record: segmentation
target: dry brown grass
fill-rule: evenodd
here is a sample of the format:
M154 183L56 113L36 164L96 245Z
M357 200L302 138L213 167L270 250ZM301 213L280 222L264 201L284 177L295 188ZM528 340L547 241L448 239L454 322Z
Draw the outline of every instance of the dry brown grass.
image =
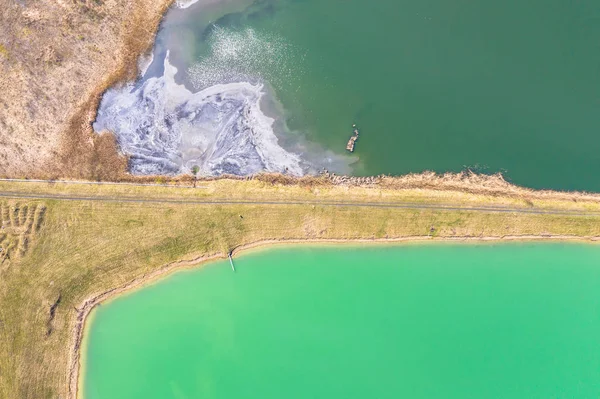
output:
M499 196L527 197L531 199L543 199L548 198L569 200L573 201L582 200L589 200L596 201L600 199L600 194L581 192L561 192L549 190L535 190L515 185L505 180L502 174L486 175L473 173L469 171L459 173L450 173L438 174L434 172L426 172L393 177L389 176L385 176L380 179L380 184L384 187L395 189L407 189L414 188L458 191L476 194L498 195Z
M107 202L16 199L2 201L3 209L13 209L12 220L27 221L30 210L45 207L45 217L38 220L38 230L24 255L1 260L0 273L0 398L69 398L70 348L75 344L75 327L86 299L157 272L173 262L205 256L222 255L241 245L267 240L396 239L404 237L435 240L494 237L567 237L589 239L600 237L600 213L591 213L587 216L547 215L447 210L337 206L325 206L317 203L268 205L242 204L227 205ZM449 202L466 207L474 205L530 207L519 198L418 189L394 190L378 187L353 187L329 185L284 185L261 181L216 180L204 183L204 188L74 185L0 182L0 192L9 192L83 195L95 197L175 198L213 200L226 197L297 201L343 199L366 202L417 202L421 204L439 204ZM547 202L540 201L539 206L544 209L582 210L580 202L554 200ZM28 210L25 216L19 214L26 205ZM598 207L597 203L590 202L588 206Z
M41 0L33 2L17 2L10 0L0 0L0 45L3 50L0 55L0 170L0 176L21 177L64 177L96 179L116 179L125 172L126 160L118 154L112 137L96 137L91 128L102 92L117 82L135 76L138 56L150 46L161 17L172 0L133 0L127 1L105 0Z
M43 221L45 210L45 206L31 205L23 205L15 204L10 206L6 204L0 204L0 265L9 264L11 260L18 259L26 255Z
M290 199L342 201L392 202L396 201L417 203L421 201L475 206L491 204L532 209L565 209L587 211L600 211L600 194L571 192L539 191L515 186L503 180L501 176L491 176L468 174L451 174L437 175L433 173L426 173L395 177L359 178L347 178L342 182L336 182L334 178L325 176L296 178L289 176L270 174L258 175L253 178L227 177L197 180L197 189L191 189L194 183L192 176L180 176L174 179L160 181L168 187L147 187L132 185L110 185L94 186L56 182L51 184L34 182L13 183L0 181L0 191L27 193L41 193L50 192L65 195L87 195L148 196L155 198L187 198L191 199L216 198L245 200L269 198L273 200ZM129 181L141 183L157 183L157 177L147 177L143 179L133 179Z

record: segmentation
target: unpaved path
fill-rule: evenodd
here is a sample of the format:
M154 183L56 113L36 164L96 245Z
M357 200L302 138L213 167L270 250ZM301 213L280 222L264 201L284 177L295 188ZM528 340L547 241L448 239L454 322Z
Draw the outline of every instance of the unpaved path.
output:
M167 197L117 196L95 196L50 194L40 193L0 192L0 197L9 198L37 200L52 200L130 203L198 205L270 205L274 206L287 205L313 205L333 207L363 207L388 208L445 211L468 211L525 214L550 215L586 217L600 217L600 212L574 210L530 208L520 208L505 206L458 206L454 204L429 204L405 202L363 202L288 200L278 200L274 201L262 200L233 200L216 198L212 199L196 199Z

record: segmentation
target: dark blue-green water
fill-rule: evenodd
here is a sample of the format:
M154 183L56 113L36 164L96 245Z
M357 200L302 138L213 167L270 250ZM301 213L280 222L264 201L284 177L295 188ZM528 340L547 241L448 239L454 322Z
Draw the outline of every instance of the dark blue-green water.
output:
M169 11L157 39L154 61L144 79L163 76L166 52L177 69L176 82L184 84L188 92L174 86L170 79L148 82L131 94L130 89L105 96L95 127L116 132L123 151L130 154L133 173L190 173L192 165L200 165L200 175L226 173L251 174L261 170L295 174L314 173L325 167L333 171L360 175L401 174L431 170L439 172L469 170L485 173L501 172L514 183L536 188L600 191L600 140L600 1L530 0L526 1L458 0L231 0L207 7L202 1L188 8ZM352 157L345 149L355 122L362 134ZM210 97L205 91L220 83L252 82L253 88L231 85L217 89L222 97ZM272 126L258 111L259 93L268 93L261 103L264 112L274 118Z
M373 2L361 0L269 0L258 2L241 12L228 14L214 23L233 33L247 29L285 41L293 51L286 51L278 69L267 64L254 67L275 86L276 94L289 112L287 121L291 129L307 133L309 138L334 151L342 154L355 121L363 134L355 152L360 160L353 168L356 174L401 174L426 170L459 171L466 167L483 172L503 171L514 183L539 188L600 190L600 140L600 2L591 0L573 1L554 0L502 1L389 0ZM205 57L211 34L201 28L205 39L198 33L193 40L191 64ZM190 12L188 22L196 18Z

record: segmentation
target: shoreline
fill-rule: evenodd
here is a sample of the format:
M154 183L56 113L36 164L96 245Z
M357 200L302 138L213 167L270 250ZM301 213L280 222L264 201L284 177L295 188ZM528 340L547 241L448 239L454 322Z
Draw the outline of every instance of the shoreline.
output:
M140 56L153 48L160 23L175 0L160 0L151 11L139 14L139 18L131 18L131 36L137 40L123 40L113 69L102 74L102 79L95 82L69 117L58 138L60 143L56 157L40 164L44 167L36 171L17 173L8 169L1 173L8 177L73 178L81 181L62 182L21 180L23 185L74 186L86 187L119 185L119 189L135 191L137 185L142 191L149 187L166 187L187 189L191 194L199 183L220 180L255 180L255 183L279 189L295 186L316 191L332 188L340 191L353 188L387 190L437 190L450 193L457 191L469 196L476 195L502 196L523 201L533 207L533 201L542 200L572 201L574 207L597 207L600 203L600 193L535 189L517 186L508 182L500 175L477 175L468 171L460 173L445 173L424 172L393 177L384 175L369 177L326 175L293 178L287 175L223 176L196 180L192 175L164 176L135 176L128 173L126 157L119 151L114 133L97 135L89 126L96 117L103 92L138 73ZM15 337L8 333L8 340L0 346L0 353L8 354L20 368L11 371L11 364L0 380L0 397L6 388L9 397L34 397L41 394L38 389L57 389L57 396L78 399L80 393L84 371L82 346L86 336L86 324L92 311L96 306L159 281L175 272L203 267L211 262L226 259L226 255L212 248L204 254L193 252L172 258L181 260L160 264L152 271L140 274L122 285L89 295L73 310L66 307L59 309L59 316L67 321L45 346L35 344L34 330L23 330L24 343L30 338L30 353L15 346L9 339ZM547 230L531 230L542 235L515 235L438 237L424 236L409 236L380 239L279 239L259 240L235 247L233 254L281 245L389 245L404 243L457 243L550 242L578 242L600 244L600 235L587 236L543 234ZM33 357L41 348L48 350L48 357ZM39 288L31 298L41 299L46 292ZM6 303L15 307L30 304L11 300ZM228 0L198 0L211 5ZM59 347L61 351L55 362L53 356ZM155 15L157 8L164 8L159 17ZM60 376L51 377L56 369L60 369ZM16 285L21 281L15 278L10 284ZM25 258L25 262L33 263L34 258ZM39 373L46 366L51 372ZM24 321L16 327L30 326ZM7 293L12 288L7 280ZM68 375L63 372L66 362ZM144 18L144 14L156 16ZM94 266L92 261L85 266Z
M254 181L281 187L297 186L305 188L317 188L338 187L347 189L355 187L369 189L396 190L426 190L442 192L455 192L467 195L487 195L496 197L501 196L531 200L554 200L584 203L600 203L600 192L576 191L569 191L550 189L538 189L517 185L508 181L499 173L493 175L477 174L470 171L440 173L428 171L403 175L351 176L326 173L318 175L306 175L299 177L276 173L261 173L245 176L224 174L211 177L196 177L188 174L172 175L152 175L142 176L129 174L120 178L109 180L72 179L66 178L47 179L7 178L0 174L0 183L34 185L106 186L155 187L161 187L173 189L186 189L207 188L202 185L229 181L234 182Z
M72 339L69 350L70 361L68 371L69 385L68 399L80 399L79 390L83 384L80 380L83 374L82 355L82 344L85 338L86 325L89 320L89 315L96 306L116 298L122 294L130 293L149 285L157 282L175 272L200 268L214 261L227 259L227 254L217 253L213 254L196 256L191 259L171 262L150 273L138 277L123 285L89 297L77 309L76 323L72 332ZM274 246L314 244L339 244L343 245L362 244L429 243L490 243L513 242L561 242L599 244L600 236L585 237L564 235L508 235L506 236L473 236L451 237L413 236L377 239L300 239L262 240L237 246L231 251L232 255L253 250Z

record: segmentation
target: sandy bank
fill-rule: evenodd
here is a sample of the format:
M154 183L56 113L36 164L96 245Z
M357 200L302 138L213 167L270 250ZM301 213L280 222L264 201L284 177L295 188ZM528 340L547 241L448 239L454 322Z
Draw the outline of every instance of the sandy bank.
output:
M158 278L173 270L190 267L230 252L274 243L375 243L468 240L574 240L578 237L591 242L600 237L600 203L591 201L547 201L446 191L385 189L380 187L303 183L289 185L265 180L234 180L216 179L194 189L190 187L0 181L3 224L21 226L25 209L46 208L44 219L35 234L30 234L22 255L0 260L0 369L0 397L36 398L47 396L74 397L76 392L80 345L87 314L97 303ZM19 231L12 228L7 230L12 243L20 240ZM489 211L490 207L501 208L503 212ZM348 204L326 205L341 200Z
M69 378L69 399L78 399L78 387L80 383L81 359L82 359L81 346L88 317L93 309L101 303L114 298L121 294L130 292L157 281L177 271L201 267L212 261L227 259L227 254L204 255L168 264L153 272L139 277L122 286L89 297L77 310L77 322L72 332L73 336L70 352L71 359L68 372ZM239 246L232 251L232 255L259 248L276 245L307 244L339 244L343 245L362 244L382 244L426 242L458 243L521 242L528 241L546 242L550 241L600 243L600 236L588 237L581 237L561 235L524 235L520 236L500 236L436 238L423 236L404 237L385 239L374 239L370 240L362 239L353 240L339 239L273 240L259 241Z

